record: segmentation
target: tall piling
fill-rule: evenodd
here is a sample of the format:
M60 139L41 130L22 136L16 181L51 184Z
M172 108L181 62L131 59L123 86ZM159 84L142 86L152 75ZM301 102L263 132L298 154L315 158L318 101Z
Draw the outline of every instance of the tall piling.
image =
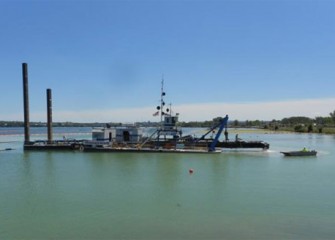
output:
M52 94L51 89L47 89L46 94L47 92L47 123L48 139L48 143L52 143L53 138L52 133Z
M23 91L24 109L24 134L25 144L29 143L30 141L30 129L29 110L29 102L28 83L28 68L27 63L22 63L22 67L23 85Z

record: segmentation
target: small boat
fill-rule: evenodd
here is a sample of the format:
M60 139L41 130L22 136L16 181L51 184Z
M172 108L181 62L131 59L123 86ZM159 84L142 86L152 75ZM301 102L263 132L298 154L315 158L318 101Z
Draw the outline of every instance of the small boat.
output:
M1 149L0 151L10 151L15 149L12 148L4 148L6 149Z
M313 150L309 150L303 149L305 150L294 151L284 152L280 152L286 156L316 156L317 152L318 151Z

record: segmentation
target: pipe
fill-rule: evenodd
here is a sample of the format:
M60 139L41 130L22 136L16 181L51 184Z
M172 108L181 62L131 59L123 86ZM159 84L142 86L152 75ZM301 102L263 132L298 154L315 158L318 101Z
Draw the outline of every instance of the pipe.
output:
M24 136L25 142L23 143L28 144L30 141L30 131L29 112L29 102L28 83L28 70L27 63L22 63L22 67L23 85L24 111Z
M47 122L48 138L48 143L52 143L53 138L52 133L52 94L51 89L47 89L46 94L47 92Z

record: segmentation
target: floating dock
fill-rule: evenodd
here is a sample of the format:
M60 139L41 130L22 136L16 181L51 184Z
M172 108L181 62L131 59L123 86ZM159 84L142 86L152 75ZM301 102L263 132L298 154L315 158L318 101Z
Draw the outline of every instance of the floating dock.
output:
M70 151L76 150L80 150L80 147L84 144L84 140L65 140L51 141L51 142L47 140L36 140L38 141L27 142L29 143L24 143L24 150L72 150Z

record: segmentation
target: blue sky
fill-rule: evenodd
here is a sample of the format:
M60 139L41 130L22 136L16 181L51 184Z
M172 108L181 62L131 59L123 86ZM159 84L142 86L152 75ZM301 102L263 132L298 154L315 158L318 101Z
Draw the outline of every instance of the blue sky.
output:
M0 79L1 83L0 108L0 120L23 120L22 80L21 63L28 62L31 121L46 121L46 89L51 87L53 96L53 121L107 122L119 121L126 122L159 120L152 116L159 101L162 74L165 80L166 102L171 103L175 112L180 112L180 121L208 120L229 114L231 119L248 120L270 120L293 116L326 116L335 109L335 30L335 0L261 0L213 1L209 0L135 1L40 1L0 0Z

